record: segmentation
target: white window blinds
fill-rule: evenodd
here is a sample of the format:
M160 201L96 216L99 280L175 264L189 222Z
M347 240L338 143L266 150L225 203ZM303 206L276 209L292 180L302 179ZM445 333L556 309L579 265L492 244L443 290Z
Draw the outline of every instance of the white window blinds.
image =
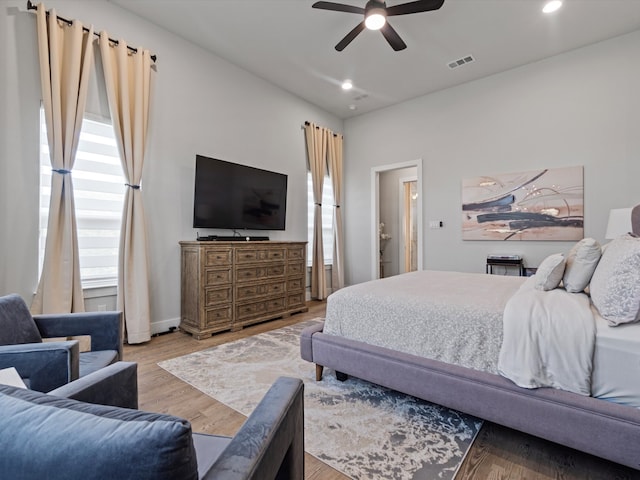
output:
M325 176L323 186L322 211L323 245L325 266L333 263L333 225L334 199L332 185L329 176ZM307 256L307 263L310 267L312 258L311 251L313 238L314 216L314 204L311 174L309 171L307 175L308 187L308 233Z
M82 287L117 285L117 274L119 239L125 188L125 183L113 129L110 121L91 119L84 117L76 159L72 173L77 221ZM52 170L49 155L44 110L41 108L40 163L40 266L43 262L50 199Z

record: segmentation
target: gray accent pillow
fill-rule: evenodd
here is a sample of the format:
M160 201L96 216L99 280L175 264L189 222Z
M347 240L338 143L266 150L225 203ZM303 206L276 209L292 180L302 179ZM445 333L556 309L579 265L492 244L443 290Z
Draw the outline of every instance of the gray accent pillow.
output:
M42 339L40 333L32 316L27 306L22 298L19 295L13 294L0 297L0 345L9 345L33 343L41 343Z
M575 244L566 257L566 265L563 277L563 284L566 291L573 293L582 292L589 284L600 259L602 254L602 250L600 245L594 238L585 238Z
M544 259L538 268L535 275L535 287L536 289L545 291L552 290L558 287L563 278L565 267L565 259L563 254L557 253L559 254L553 254Z
M592 302L602 317L606 319L611 326L633 322L640 320L640 238L627 234L615 239L608 244L594 273L590 285L590 291Z

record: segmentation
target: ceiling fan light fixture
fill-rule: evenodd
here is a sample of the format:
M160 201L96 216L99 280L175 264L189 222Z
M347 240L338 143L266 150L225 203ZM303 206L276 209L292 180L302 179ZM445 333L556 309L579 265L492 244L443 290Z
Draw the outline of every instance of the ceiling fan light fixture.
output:
M562 5L562 1L560 0L551 0L546 3L542 9L543 13L551 13L557 11Z
M407 46L400 36L386 20L387 16L405 15L438 10L443 4L445 0L413 0L387 8L385 0L368 0L364 8L356 6L328 1L318 1L312 4L312 8L363 15L365 17L333 47L339 52L343 51L365 28L372 30L380 30L384 38L394 51L404 50Z
M365 26L370 30L379 30L385 25L386 21L386 10L383 8L376 7L368 10L365 17Z

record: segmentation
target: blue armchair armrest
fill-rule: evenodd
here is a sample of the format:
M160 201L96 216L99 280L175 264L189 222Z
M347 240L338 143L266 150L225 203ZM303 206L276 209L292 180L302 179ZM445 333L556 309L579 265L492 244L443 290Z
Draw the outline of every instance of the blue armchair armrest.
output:
M0 368L15 367L18 373L25 381L31 390L46 392L79 378L79 348L78 341L71 341L10 345L0 346Z
M43 338L91 335L91 351L113 350L118 352L118 360L122 360L123 338L123 318L121 312L83 312L85 313L33 315L33 317L40 333Z
M48 394L89 403L134 409L138 409L137 363L127 362L117 362L49 392Z
M304 427L303 382L297 378L279 377L234 437L202 477L202 480L218 479L233 480L296 480L304 478ZM195 439L202 434L193 434L198 458L208 453L198 448L199 442Z

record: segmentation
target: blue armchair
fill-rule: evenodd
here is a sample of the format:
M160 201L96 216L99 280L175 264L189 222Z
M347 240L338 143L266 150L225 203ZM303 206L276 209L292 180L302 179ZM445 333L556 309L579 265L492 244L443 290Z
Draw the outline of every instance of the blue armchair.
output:
M250 416L233 438L192 433L190 423L183 419L168 415L90 404L65 398L72 390L75 399L79 391L86 393L86 388L75 386L86 379L77 380L47 394L0 385L0 477L15 480L45 479L52 480L70 480L91 478L97 480L127 479L138 480L302 480L304 476L303 403L303 384L299 379L279 377ZM85 377L89 381L106 372L103 378L111 378L110 373L125 362L119 362ZM114 382L127 390L131 380L127 377ZM106 393L100 386L90 397L97 401L95 394ZM112 403L128 403L118 397L111 399Z
M93 312L70 314L31 315L24 301L17 295L8 295L0 298L0 368L15 367L18 372L30 389L42 392L47 392L122 359L123 320L121 312ZM71 337L87 335L91 337L91 351L80 353L78 340L43 342L43 338Z
M125 408L130 409L138 409L137 363L120 361L112 364L53 390L48 392L49 396L61 397L87 403L99 405Z

